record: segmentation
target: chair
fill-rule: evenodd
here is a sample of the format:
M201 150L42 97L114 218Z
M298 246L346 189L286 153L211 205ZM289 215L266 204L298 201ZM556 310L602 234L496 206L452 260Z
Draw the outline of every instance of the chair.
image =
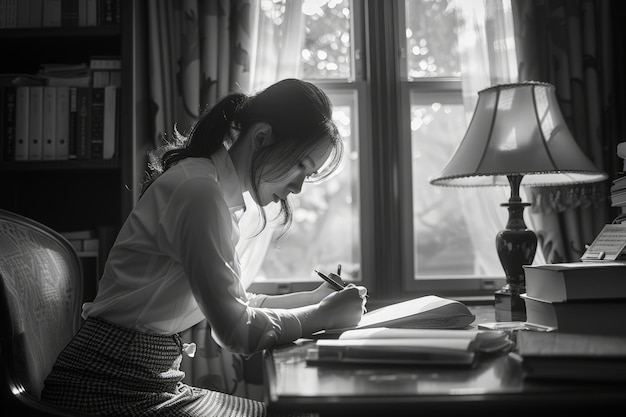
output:
M45 379L58 355L78 329L81 323L80 311L83 298L83 281L81 263L76 251L60 234L34 220L0 209L0 359L2 366L2 386L1 401L6 410L12 410L12 415L45 416L78 416L83 415L72 411L61 410L40 400L40 393Z

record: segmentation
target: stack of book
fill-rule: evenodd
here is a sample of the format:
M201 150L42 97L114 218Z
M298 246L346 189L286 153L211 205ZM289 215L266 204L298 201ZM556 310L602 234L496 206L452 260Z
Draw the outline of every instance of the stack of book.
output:
M612 184L610 188L610 192L611 202L613 207L620 207L622 213L626 213L626 175L624 174L626 171L626 142L622 142L617 145L617 156L622 159L624 163L624 167L622 172L618 173L618 176L614 179Z
M525 266L526 293L522 295L525 301L528 323L554 328L560 332L567 333L592 334L626 336L626 261L585 261L578 262Z

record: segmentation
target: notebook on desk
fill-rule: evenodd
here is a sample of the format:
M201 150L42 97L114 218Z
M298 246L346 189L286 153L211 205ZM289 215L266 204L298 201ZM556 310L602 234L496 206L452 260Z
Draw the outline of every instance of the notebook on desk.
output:
M343 364L414 365L440 365L473 366L479 353L495 353L507 350L513 345L505 332L496 331L433 329L384 328L370 328L345 331L338 339L326 339L318 340L315 347L309 350L306 361L311 364Z
M402 328L435 329L456 329L468 327L475 319L475 315L462 302L433 295L428 295L388 305L364 314L358 324L354 327L328 330L322 333L327 335L340 334L347 330L379 327Z

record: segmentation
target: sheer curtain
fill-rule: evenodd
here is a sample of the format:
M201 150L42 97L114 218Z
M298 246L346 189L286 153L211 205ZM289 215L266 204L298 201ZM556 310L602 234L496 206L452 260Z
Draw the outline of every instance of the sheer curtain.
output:
M460 0L455 3L459 28L459 50L461 61L463 95L468 124L471 119L478 97L478 91L496 84L519 82L512 10L510 0ZM505 227L508 217L508 211L499 205L509 200L510 194L510 187L469 187L458 189L463 196L464 206L463 214L475 248L478 272L490 276L502 276L502 270L494 248L496 234ZM543 262L543 256L538 250L534 262ZM524 213L527 224L532 228L532 223L528 213Z
M150 98L154 145L159 146L164 138L170 139L174 124L182 133L187 130L205 107L214 105L218 99L230 92L251 92L251 71L254 53L259 5L259 0L153 0L148 2L148 33ZM186 373L185 382L190 384L250 398L261 399L263 395L263 384L259 360L231 353L223 349L213 341L206 319L181 335L185 342L195 342L198 348L194 358L186 358L180 368Z
M250 87L253 92L260 90L284 78L299 78L300 58L304 40L302 0L283 1L261 2L255 5L253 25L254 31L254 39L251 45ZM278 213L280 207L273 203L266 207L268 223L266 228L259 234L259 211L247 192L244 196L247 208L240 222L241 238L237 248L240 257L242 268L242 282L248 287L253 281L261 267L267 251L273 240L275 230L272 221Z

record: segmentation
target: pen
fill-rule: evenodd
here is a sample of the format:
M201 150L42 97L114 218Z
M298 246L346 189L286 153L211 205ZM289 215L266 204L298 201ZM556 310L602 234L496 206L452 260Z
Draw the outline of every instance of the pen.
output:
M340 290L344 288L344 286L326 275L316 270L314 270L320 277L332 286L337 290Z

